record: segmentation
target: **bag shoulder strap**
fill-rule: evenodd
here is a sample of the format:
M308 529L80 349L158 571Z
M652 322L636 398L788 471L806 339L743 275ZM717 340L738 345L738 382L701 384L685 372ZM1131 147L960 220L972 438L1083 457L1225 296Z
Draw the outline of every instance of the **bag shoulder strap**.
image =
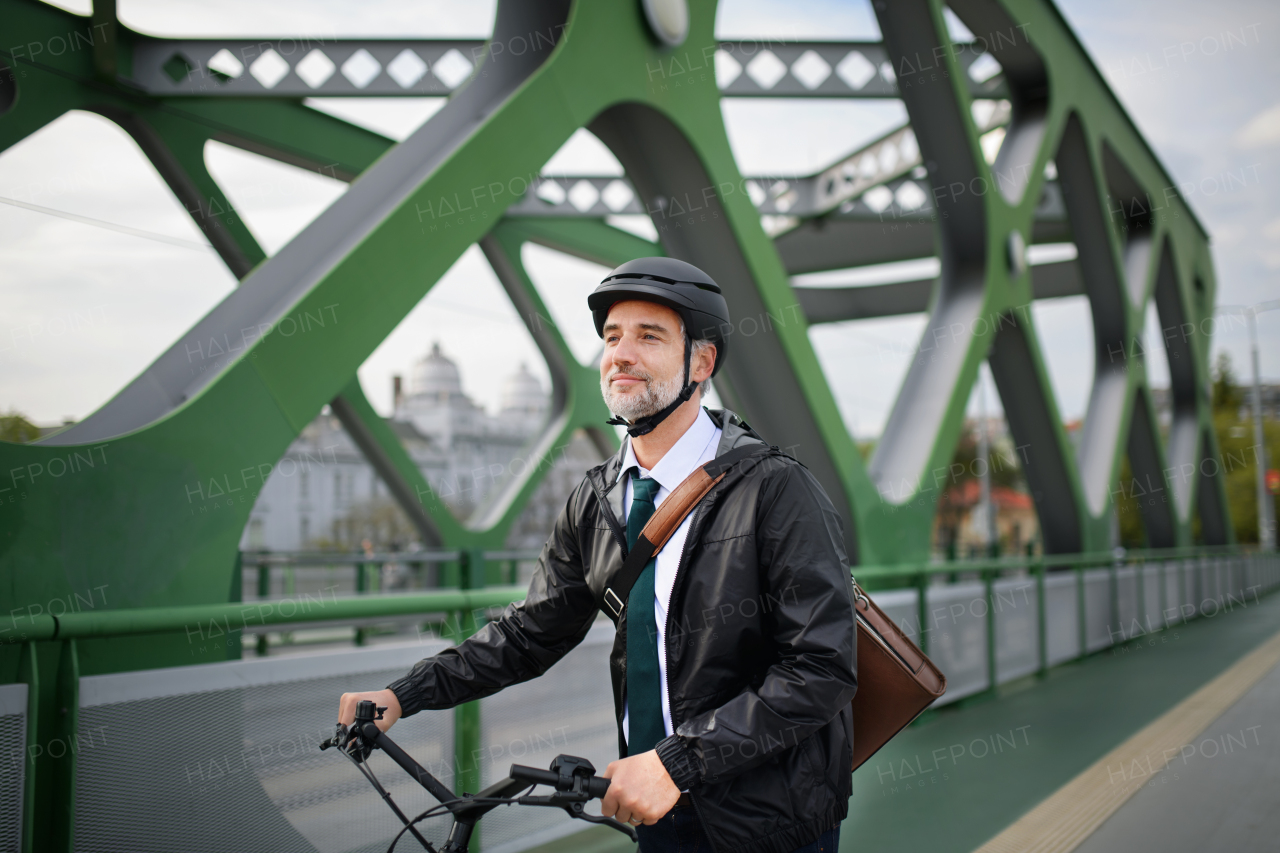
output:
M626 605L631 589L649 561L666 543L693 509L714 486L721 481L733 465L753 456L769 454L775 450L771 446L753 443L729 451L694 470L663 502L646 524L620 569L606 586L599 606L616 621L621 615Z

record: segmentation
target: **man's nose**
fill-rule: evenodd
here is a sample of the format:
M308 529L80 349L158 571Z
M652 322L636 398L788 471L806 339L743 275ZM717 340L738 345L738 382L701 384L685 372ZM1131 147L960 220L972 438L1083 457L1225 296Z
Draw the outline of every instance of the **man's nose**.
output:
M630 365L636 363L635 353L632 350L634 345L625 338L622 339L613 350L612 355L612 360L615 365Z

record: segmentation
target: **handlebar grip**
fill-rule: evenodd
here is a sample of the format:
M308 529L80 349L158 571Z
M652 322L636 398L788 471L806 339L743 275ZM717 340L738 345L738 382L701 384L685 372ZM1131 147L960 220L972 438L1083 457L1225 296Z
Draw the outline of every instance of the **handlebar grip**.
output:
M559 781L559 775L551 771L520 765L512 764L508 773L512 779L553 786L557 785Z
M509 770L509 775L512 779L551 786L558 788L560 781L560 775L548 770L513 764ZM593 775L587 780L586 791L592 798L603 798L609 787L610 779Z

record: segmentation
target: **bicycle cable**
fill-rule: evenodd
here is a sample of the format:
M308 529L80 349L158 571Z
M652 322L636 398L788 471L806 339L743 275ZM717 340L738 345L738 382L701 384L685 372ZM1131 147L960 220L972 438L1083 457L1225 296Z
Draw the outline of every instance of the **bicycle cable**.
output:
M519 803L519 797L505 798L457 798L431 807L407 822L392 840L386 852L393 853L396 846L401 837L415 824L435 816L440 816L449 811L449 806L455 803L464 802L471 804L499 805ZM520 796L526 795L536 787L536 783L523 791ZM435 853L434 847L429 846L429 850Z

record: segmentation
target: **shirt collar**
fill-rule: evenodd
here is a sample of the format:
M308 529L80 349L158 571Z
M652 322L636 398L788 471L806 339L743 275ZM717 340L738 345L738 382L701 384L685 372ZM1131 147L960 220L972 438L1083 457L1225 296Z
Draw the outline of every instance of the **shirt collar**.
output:
M648 473L663 488L669 491L674 490L696 467L707 446L714 438L717 428L705 410L700 408L696 420ZM628 435L618 477L619 481L627 475L632 467L644 472L635 456L631 439Z

